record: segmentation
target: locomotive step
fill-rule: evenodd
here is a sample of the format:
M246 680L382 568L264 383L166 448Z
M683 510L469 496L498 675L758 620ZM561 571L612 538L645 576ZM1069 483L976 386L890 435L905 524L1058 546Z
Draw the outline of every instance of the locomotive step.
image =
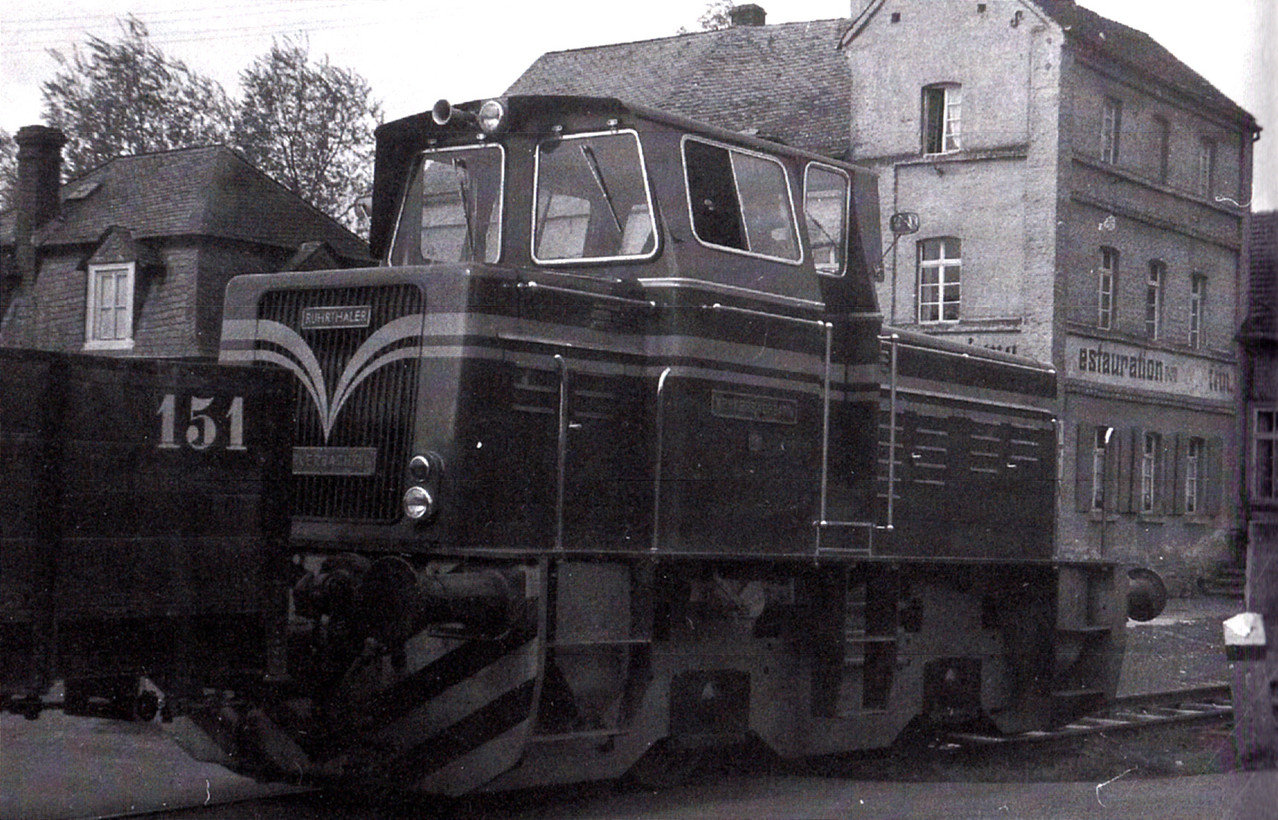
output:
M1112 627L1105 625L1080 625L1062 626L1058 625L1056 628L1057 632L1071 634L1082 634L1087 635L1106 634L1112 632Z
M530 743L556 743L587 739L606 739L628 734L629 730L621 729L594 729L592 730L584 730L531 735L529 739Z
M1100 689L1092 689L1063 690L1054 690L1050 693L1053 698L1065 700L1068 699L1077 699L1091 697L1102 697L1106 694L1104 690Z
M570 640L562 641L554 640L548 641L547 646L553 648L579 648L613 646L635 646L650 645L653 640L646 638L631 638L629 639Z

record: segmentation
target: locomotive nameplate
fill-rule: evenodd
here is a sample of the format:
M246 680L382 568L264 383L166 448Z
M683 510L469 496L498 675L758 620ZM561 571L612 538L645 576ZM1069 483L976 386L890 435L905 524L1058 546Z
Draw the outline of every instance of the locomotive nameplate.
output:
M310 307L303 310L301 320L301 329L306 330L364 328L371 324L371 306L361 305L359 306L344 306Z
M294 447L292 455L292 472L296 475L342 475L355 476L374 475L376 466L377 449L372 447Z
M715 390L712 394L712 414L718 417L777 424L797 424L797 402L793 400L750 394L746 394Z

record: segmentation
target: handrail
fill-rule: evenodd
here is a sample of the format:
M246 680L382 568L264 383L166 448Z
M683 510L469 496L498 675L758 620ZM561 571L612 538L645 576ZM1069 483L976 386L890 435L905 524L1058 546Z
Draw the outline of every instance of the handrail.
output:
M821 320L805 319L751 309L725 305L721 303L714 303L706 308L713 311L720 311L734 313L754 317L784 321L807 326L826 327L831 323Z
M543 284L529 281L530 282L520 282L516 287L521 289L532 290L539 290L619 303L626 305L651 309L655 309L657 302L650 300L644 300L607 294Z
M897 409L897 379L898 375L897 358L899 335L894 333L887 338L890 342L889 425L888 474L887 503L887 521L884 529L891 531L894 526L894 506L895 484Z
M557 460L557 480L555 518L555 550L563 550L564 517L566 478L567 439L569 427L569 369L565 358L559 354L554 354L554 359L559 369L560 382L559 389Z
M652 538L651 552L655 554L659 548L661 486L663 475L664 421L664 392L667 378L672 371L672 367L666 367L660 375L657 382L655 415L656 451L654 470L654 488Z
M823 523L827 518L827 511L830 433L833 323L823 322L825 332L825 347L823 393L823 420L821 454L821 468L819 510L819 518ZM818 553L821 548L821 528L817 527L815 548Z

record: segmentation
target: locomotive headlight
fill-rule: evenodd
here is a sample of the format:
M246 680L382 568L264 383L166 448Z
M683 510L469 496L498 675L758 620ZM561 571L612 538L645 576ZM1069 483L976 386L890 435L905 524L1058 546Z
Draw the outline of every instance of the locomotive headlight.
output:
M481 129L488 134L494 133L504 125L506 114L505 106L500 100L491 99L484 102L481 106L478 113L478 119Z
M435 500L427 489L419 486L413 486L406 491L403 500L405 514L411 519L417 521L427 520L435 514L436 509Z
M419 482L424 482L428 480L434 472L433 466L429 457L425 455L416 455L409 461L408 471L413 480Z

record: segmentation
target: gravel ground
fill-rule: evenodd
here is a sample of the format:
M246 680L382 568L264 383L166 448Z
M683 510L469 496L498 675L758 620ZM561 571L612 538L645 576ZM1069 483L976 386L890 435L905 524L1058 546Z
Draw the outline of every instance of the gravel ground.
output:
M1230 673L1224 654L1222 621L1242 611L1241 599L1203 596L1170 600L1162 616L1145 623L1128 622L1126 651L1118 688L1119 695L1161 691L1229 682Z

